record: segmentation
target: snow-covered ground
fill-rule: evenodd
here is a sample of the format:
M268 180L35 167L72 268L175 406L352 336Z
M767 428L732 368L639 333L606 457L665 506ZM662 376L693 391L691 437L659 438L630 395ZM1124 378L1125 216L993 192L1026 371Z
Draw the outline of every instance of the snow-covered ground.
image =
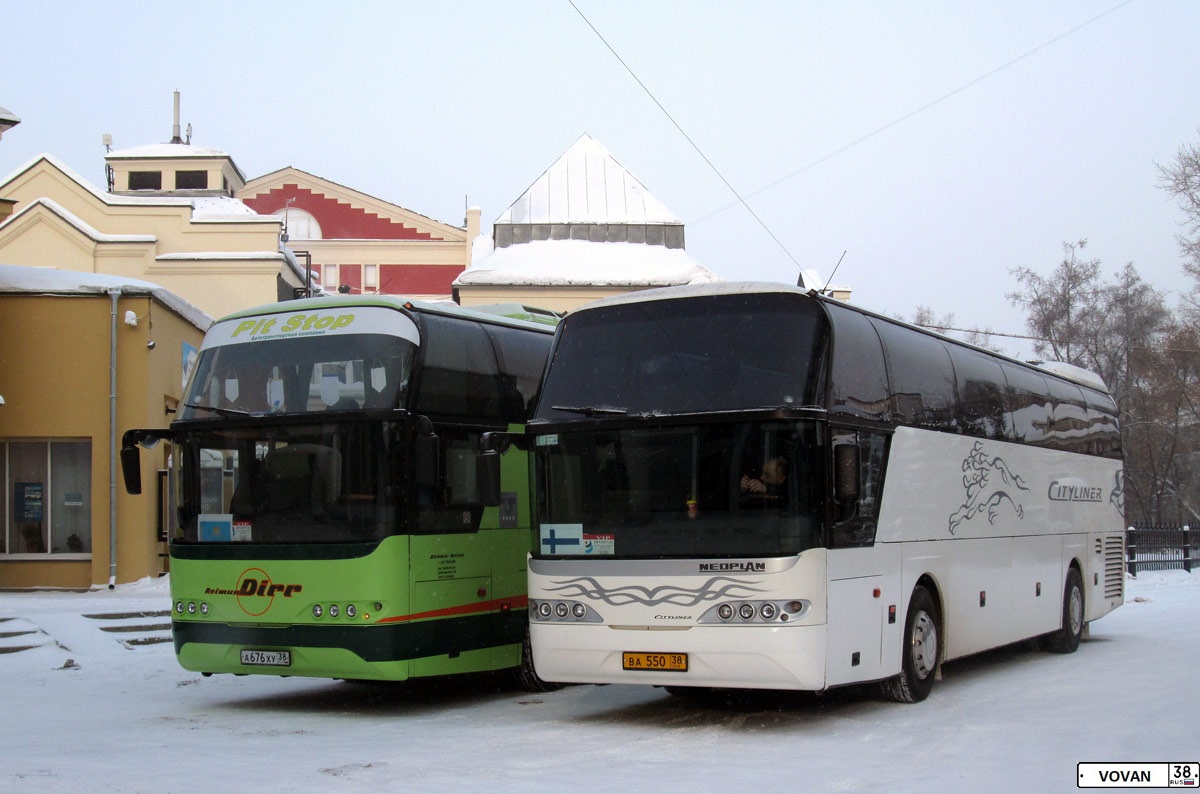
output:
M516 690L496 676L379 686L318 680L220 676L205 678L177 667L170 643L143 642L165 636L155 615L119 619L113 615L164 612L169 604L165 579L89 593L0 592L0 649L37 646L0 655L0 791L23 792L454 792L628 792L635 794L721 792L934 791L1074 791L1077 762L1200 762L1200 573L1164 572L1129 579L1126 605L1092 625L1091 636L1074 655L1056 656L1019 645L949 664L929 700L912 706L883 702L865 687L812 695L751 693L694 702L646 686L573 687L537 696Z

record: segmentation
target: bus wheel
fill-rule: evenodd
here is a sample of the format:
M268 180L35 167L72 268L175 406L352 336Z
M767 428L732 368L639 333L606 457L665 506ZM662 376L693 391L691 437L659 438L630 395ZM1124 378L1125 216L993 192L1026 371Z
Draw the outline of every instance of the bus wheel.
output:
M1084 598L1082 578L1078 570L1072 567L1067 573L1062 612L1062 624L1060 629L1042 638L1042 646L1051 652L1064 654L1076 651L1080 643L1084 626Z
M546 692L555 691L562 688L561 684L544 681L537 674L533 664L531 645L528 627L527 627L522 645L521 662L519 666L514 669L514 675L518 686L522 689L529 692Z
M914 589L908 610L905 624L901 674L883 682L884 694L897 702L912 703L923 701L931 692L940 659L940 647L938 631L939 612L932 596L926 588L919 586Z

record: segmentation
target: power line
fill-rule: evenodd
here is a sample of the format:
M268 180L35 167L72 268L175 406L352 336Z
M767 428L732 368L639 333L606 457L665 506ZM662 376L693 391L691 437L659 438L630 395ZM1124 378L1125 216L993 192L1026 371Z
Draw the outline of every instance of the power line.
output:
M799 270L802 270L800 264L787 248L706 155L613 47L590 21L573 0L568 1L587 25L656 105L737 199L731 206L742 205Z
M831 159L887 131L982 82L1108 16L1135 1L1123 1L1056 36L1032 48L985 73L920 106L783 176L747 194L751 197L762 193ZM691 221L695 225L736 206L736 202L723 206Z

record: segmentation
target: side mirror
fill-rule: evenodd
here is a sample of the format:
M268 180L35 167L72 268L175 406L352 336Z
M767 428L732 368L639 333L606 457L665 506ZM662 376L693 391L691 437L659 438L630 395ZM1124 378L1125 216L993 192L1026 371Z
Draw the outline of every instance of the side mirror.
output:
M860 450L857 444L841 444L834 447L834 481L835 499L839 502L854 502L858 500L860 489Z
M418 417L418 431L415 439L414 452L415 480L419 486L435 487L439 484L440 470L440 441L434 430L432 423L426 416Z
M120 459L125 487L127 492L131 495L138 495L142 493L139 445L149 449L155 447L161 439L172 439L172 432L168 429L133 429L125 432L122 437L122 447L120 451Z
M492 431L481 434L479 445L479 452L476 458L476 476L477 498L485 507L497 507L501 505L502 498L501 487L501 459L503 454L509 447L517 444L523 438L518 434Z
M476 459L476 481L478 501L486 507L498 507L501 503L501 453L494 449L480 451Z
M132 495L138 495L142 494L140 460L140 449L136 446L123 446L119 453L126 492Z

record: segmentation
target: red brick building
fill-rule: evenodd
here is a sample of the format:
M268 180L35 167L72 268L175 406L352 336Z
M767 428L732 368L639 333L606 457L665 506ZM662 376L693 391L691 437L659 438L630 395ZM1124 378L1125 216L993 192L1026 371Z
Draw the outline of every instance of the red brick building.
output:
M355 293L402 294L423 299L442 299L451 297L453 283L471 261L471 244L479 232L479 209L469 209L462 228L450 225L295 168L287 167L249 181L236 196L257 213L283 217L288 247L295 251L302 263L311 262L315 282L331 292L340 288Z

